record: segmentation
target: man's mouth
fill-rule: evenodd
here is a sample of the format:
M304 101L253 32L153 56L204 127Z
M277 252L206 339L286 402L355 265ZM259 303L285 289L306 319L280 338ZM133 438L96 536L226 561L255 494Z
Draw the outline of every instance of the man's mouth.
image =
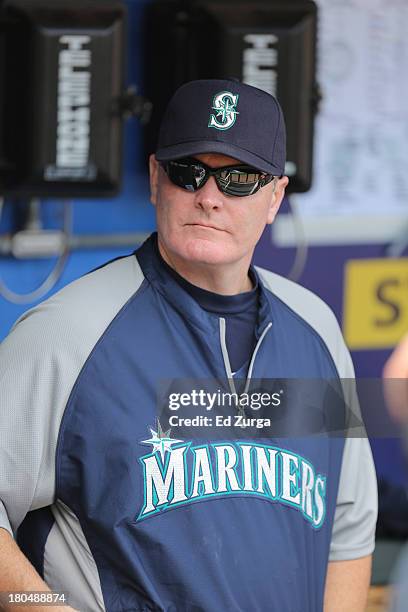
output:
M195 227L199 227L202 228L215 230L220 231L225 231L220 228L208 224L200 223L188 223L190 224L185 224L187 225Z

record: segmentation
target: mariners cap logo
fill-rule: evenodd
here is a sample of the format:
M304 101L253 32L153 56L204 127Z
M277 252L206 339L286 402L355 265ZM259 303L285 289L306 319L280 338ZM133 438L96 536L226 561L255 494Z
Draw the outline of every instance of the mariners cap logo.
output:
M239 96L238 94L234 94L228 91L222 91L214 96L212 106L212 110L216 111L215 114L211 114L208 127L213 127L220 130L226 130L232 127L236 121L236 117L239 113L236 109Z

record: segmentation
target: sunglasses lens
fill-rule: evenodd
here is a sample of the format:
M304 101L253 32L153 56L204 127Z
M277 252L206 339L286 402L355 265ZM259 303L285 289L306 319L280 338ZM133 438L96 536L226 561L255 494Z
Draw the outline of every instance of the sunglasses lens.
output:
M190 191L196 191L204 183L206 176L206 171L204 167L197 163L186 160L169 161L164 167L169 179L176 185Z
M241 196L247 196L258 191L261 185L260 182L265 175L251 168L246 169L228 169L221 172L217 175L217 181L222 191L227 194L240 197Z
M194 192L202 187L210 175L215 175L215 179L220 190L225 194L238 197L248 196L256 192L273 178L271 175L267 175L249 166L235 166L228 167L218 170L212 170L193 158L187 158L166 162L163 166L168 176L172 183L184 189Z

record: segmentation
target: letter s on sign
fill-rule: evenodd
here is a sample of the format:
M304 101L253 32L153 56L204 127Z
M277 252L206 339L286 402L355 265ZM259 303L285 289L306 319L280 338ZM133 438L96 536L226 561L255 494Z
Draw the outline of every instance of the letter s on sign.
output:
M383 280L377 287L376 294L378 301L385 305L389 308L390 312L390 316L386 319L382 319L376 318L374 322L376 326L380 327L389 326L395 324L398 319L400 315L400 305L394 301L387 297L386 292L388 288L394 287L396 288L400 286L400 281L397 279L390 279Z

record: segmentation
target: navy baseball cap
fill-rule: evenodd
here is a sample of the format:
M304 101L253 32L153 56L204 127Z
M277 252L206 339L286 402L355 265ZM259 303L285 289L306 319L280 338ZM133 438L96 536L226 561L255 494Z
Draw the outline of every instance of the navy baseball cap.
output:
M167 161L202 153L222 153L269 174L280 176L284 174L286 147L285 125L282 110L277 100L267 92L235 80L224 80L212 79L191 81L183 85L175 92L168 105L161 123L156 157L157 161Z

